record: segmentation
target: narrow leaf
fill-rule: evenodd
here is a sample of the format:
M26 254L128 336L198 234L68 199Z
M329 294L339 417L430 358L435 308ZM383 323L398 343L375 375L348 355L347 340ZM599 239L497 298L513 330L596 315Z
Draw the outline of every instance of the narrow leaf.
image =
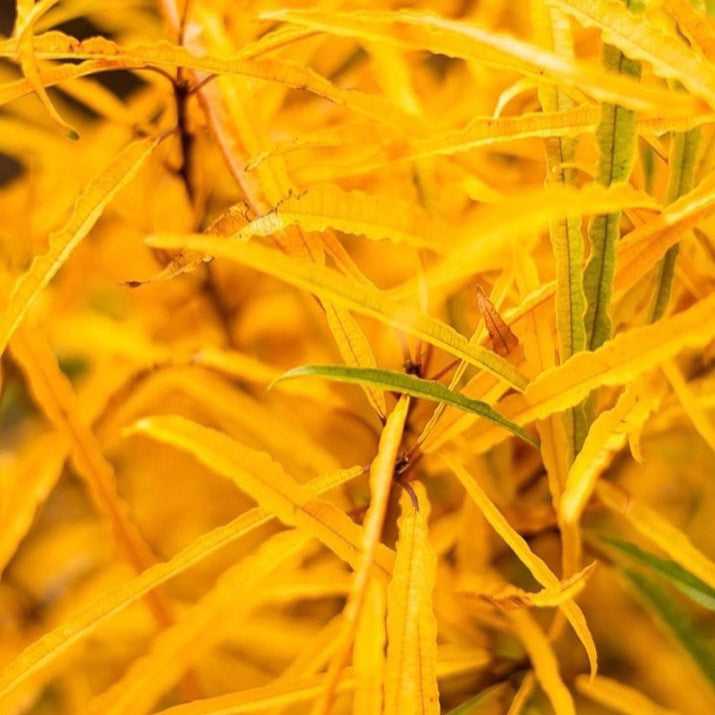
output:
M637 382L628 387L622 394L614 407L601 413L591 426L581 449L570 468L561 500L560 507L564 520L573 523L578 521L592 492L598 477L608 461L608 442L612 435L620 426L629 412L634 409L638 401L640 386Z
M551 703L556 715L575 715L576 711L572 697L565 685L559 671L558 662L547 637L533 618L527 611L516 611L510 617L513 627L529 655L536 677Z
M633 15L619 0L548 0L555 6L574 17L579 23L587 27L596 27L602 30L604 41L617 47L629 58L648 61L657 75L668 79L678 79L690 92L706 101L711 107L715 107L715 68L676 37L655 26L642 16Z
M623 515L636 530L655 544L682 567L706 583L710 588L715 588L715 563L695 547L687 535L666 520L649 507L637 501L632 497L613 485L604 481L597 486L598 498L610 509Z
M526 541L511 526L503 515L492 502L474 478L462 467L451 459L444 457L445 461L454 472L460 482L492 527L512 550L537 581L546 588L556 589L560 588L560 581L541 558L533 553ZM561 603L560 608L583 644L589 658L592 674L597 671L597 655L594 641L581 610L571 599Z
M477 302L479 311L483 318L493 344L494 349L496 353L503 357L508 356L518 345L519 341L500 315L495 307L488 298L481 287L477 286Z
M443 403L461 410L471 412L511 432L530 444L537 446L537 441L521 428L505 419L496 411L486 403L468 398L436 381L423 379L411 374L382 369L356 368L338 365L308 365L292 369L281 376L280 380L302 377L321 377L342 382L371 384L385 390L391 390L432 401Z
M320 10L295 10L291 9L264 13L263 17L297 24L340 35L376 42L388 42L401 47L424 50L512 70L540 79L546 77L580 89L599 100L620 103L638 110L667 110L668 95L661 90L645 88L627 78L608 74L599 68L552 53L509 36L497 34L472 23L448 19L429 13L410 10L386 11L327 12ZM684 99L676 96L672 99L677 107Z
M711 684L715 687L715 653L711 641L704 639L698 631L689 613L679 604L654 581L637 572L626 570L623 574L639 600L648 611L652 614L656 621L690 656Z
M523 389L527 382L526 378L507 362L487 349L469 344L468 340L448 326L408 306L391 301L387 296L374 289L346 278L325 267L292 260L277 252L253 243L226 242L209 237L180 236L159 236L148 239L147 243L155 247L178 248L185 247L224 257L276 277L299 288L312 292L322 299L328 300L360 313L366 314L418 337L500 377L517 389Z
M564 364L543 373L530 384L523 395L514 400L510 397L508 410L504 400L502 412L508 418L523 424L535 418L539 419L578 403L592 390L603 385L616 385L628 382L652 367L672 357L685 348L703 346L715 336L715 322L711 318L715 309L715 295L698 302L688 309L651 325L634 328L618 335L595 351L577 354ZM521 401L522 409L517 419L515 408L517 401Z
M60 229L49 236L49 252L35 257L27 272L19 277L0 317L0 354L4 351L10 338L28 310L81 240L88 234L107 206L124 186L130 183L161 140L160 137L141 139L130 144L114 158L110 164L96 177L92 180L76 202L68 222Z
M386 619L386 601L383 583L373 576L368 583L364 605L358 622L353 653L353 660L355 676L355 691L352 712L356 715L382 715L386 635L385 627Z
M715 427L705 410L700 404L688 385L679 368L673 361L667 361L661 366L664 372L684 410L700 435L707 443L715 451Z
M403 397L390 414L381 435L376 456L371 465L370 472L370 503L363 524L363 535L362 552L347 602L343 611L343 623L338 639L336 652L329 666L326 687L318 707L321 712L329 713L332 707L335 690L349 655L366 595L376 551L382 534L398 453L402 443L403 432L409 406L409 398Z
M437 627L432 604L432 595L436 571L436 556L429 542L427 522L429 511L428 503L423 489L416 489L417 499L415 504L405 490L400 499L402 515L398 523L399 534L393 576L388 590L387 613L388 644L385 671L385 715L401 715L408 712L417 715L438 715L440 711L436 674L437 647L436 649Z
M420 248L429 248L436 252L442 250L446 227L441 225L425 211L414 205L394 197L372 195L355 191L347 192L332 184L313 185L303 192L291 194L282 199L272 211L256 219L241 229L236 238L243 239L255 236L268 236L289 226L298 226L306 232L322 232L330 228L349 234L360 235L376 240L385 239Z
M591 246L591 252L584 274L584 288L587 304L585 322L588 349L593 350L611 337L612 327L608 311L613 287L616 242L620 236L620 212L595 216L589 224L588 235ZM634 112L619 105L602 104L601 119L596 132L598 147L598 157L596 181L606 186L619 182L627 181L633 166L636 154L636 117ZM640 78L640 63L626 58L620 50L610 45L604 45L603 64L606 69ZM625 0L625 4L634 12L640 12L644 9L641 0Z
M233 482L250 496L262 507L273 514L286 525L305 530L354 567L358 568L363 541L363 531L347 515L332 504L318 498L314 491L307 486L299 484L286 473L282 466L266 453L253 450L224 434L181 417L171 415L144 418L135 423L131 431L138 432L187 452L210 469ZM392 570L392 553L384 546L375 550L375 564L384 575Z
M205 559L220 549L270 521L274 516L260 507L249 510L232 521L205 534L167 561L154 565L129 581L112 588L67 618L58 626L31 644L0 672L0 700L7 698L35 674L50 666L72 646L113 615L126 608L153 589ZM363 467L355 467L316 478L307 484L320 494L364 473Z
M704 607L715 611L715 589L710 586L683 568L676 562L662 558L652 553L643 550L633 543L605 534L598 534L597 539L615 550L621 555L647 568L667 580L685 594Z
M691 190L693 186L697 152L700 144L701 131L698 127L687 132L675 134L671 142L671 148L669 158L669 175L666 200L670 204ZM670 298L679 246L677 243L669 247L659 266L656 284L656 291L650 316L651 321L659 320L665 312Z

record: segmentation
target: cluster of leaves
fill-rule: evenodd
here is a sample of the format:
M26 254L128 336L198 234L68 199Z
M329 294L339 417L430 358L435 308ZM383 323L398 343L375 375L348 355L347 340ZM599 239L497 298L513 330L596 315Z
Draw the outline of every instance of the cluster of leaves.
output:
M0 713L189 715L249 712L378 715L715 713L715 539L715 456L715 25L708 0L490 0L472 3L355 3L294 7L257 0L17 0L0 45L1 258Z

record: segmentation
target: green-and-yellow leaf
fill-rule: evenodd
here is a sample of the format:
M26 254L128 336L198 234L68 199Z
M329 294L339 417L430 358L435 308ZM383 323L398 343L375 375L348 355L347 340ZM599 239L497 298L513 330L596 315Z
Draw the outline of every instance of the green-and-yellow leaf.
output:
M487 349L469 344L468 340L448 326L408 306L394 302L385 295L365 284L357 283L323 266L294 261L277 252L252 243L227 242L200 236L164 236L152 237L148 242L151 246L180 248L185 247L230 259L274 276L299 288L310 291L322 299L328 300L347 308L376 318L390 325L404 330L500 377L517 389L523 389L527 382L525 377L506 361Z
M308 365L292 369L281 376L280 380L302 377L321 377L342 382L368 384L387 390L391 390L416 397L442 403L455 408L473 413L513 433L532 445L538 444L531 436L522 429L505 419L496 411L486 403L468 398L435 381L423 379L411 374L378 368L355 368L338 365Z

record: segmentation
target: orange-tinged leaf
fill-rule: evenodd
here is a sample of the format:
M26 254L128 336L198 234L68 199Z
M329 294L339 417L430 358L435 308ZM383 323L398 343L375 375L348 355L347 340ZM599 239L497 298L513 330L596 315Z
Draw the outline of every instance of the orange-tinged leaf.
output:
M20 542L30 528L36 510L44 501L60 477L67 454L67 442L65 437L58 433L41 435L27 453L18 455L14 463L3 465L3 481L0 487L3 496L0 502L0 520L5 525L0 534L0 575L15 552Z
M501 578L494 582L490 583L487 577L477 576L467 579L465 583L457 589L457 593L503 610L532 606L541 607L553 607L558 606L566 600L574 598L584 587L588 578L595 567L596 561L573 576L559 584L558 588L547 587L537 592L528 592L502 581Z
M420 126L419 122L400 111L377 95L371 95L357 91L340 89L310 69L297 63L268 58L258 59L244 59L240 57L225 57L207 54L199 56L182 47L165 41L149 44L124 47L103 37L95 37L81 41L60 32L49 32L35 37L34 52L36 57L52 59L64 59L107 60L113 68L134 69L151 66L174 68L182 67L210 74L236 75L275 82L298 89L306 90L342 105L380 122L390 124L403 129L414 129ZM12 54L11 47L0 44L0 55L8 56Z
M541 558L533 553L526 541L511 526L501 512L497 509L477 482L465 469L450 458L444 457L445 461L493 528L507 544L540 584L546 588L560 589L560 581ZM588 655L592 674L597 671L597 654L594 642L581 609L571 600L567 600L559 606L582 643Z
M180 275L194 271L204 263L212 259L201 252L181 250L161 271L151 278L145 281L133 280L127 281L128 286L135 287L148 283L154 283L172 279ZM248 220L248 207L240 201L218 217L204 232L209 235L226 236L236 233L244 227Z
M417 487L415 503L405 490L400 499L401 517L398 523L399 532L393 576L388 589L387 614L388 647L385 668L385 715L400 715L408 712L417 715L436 715L440 712L436 673L437 648L436 643L437 631L432 602L436 565L436 557L429 542L427 522L429 507L424 490Z
M23 4L18 5L18 15L16 19L15 32L17 47L17 52L22 70L31 87L37 94L55 124L66 133L69 138L75 139L79 136L75 129L60 116L48 96L38 71L33 45L33 32L35 23L39 18L43 14L60 0L40 0L31 7L27 7L23 13Z
M104 456L96 438L80 414L76 396L68 379L61 371L49 346L36 329L23 326L16 332L11 344L12 353L25 374L29 386L37 402L47 417L60 432L64 433L71 444L72 460L78 473L87 483L91 494L99 510L109 520L119 552L139 571L144 570L154 563L156 557L130 517L128 505L123 501L117 491L113 467Z
M158 137L141 139L131 143L113 159L107 167L91 181L81 196L77 199L68 222L60 229L49 236L49 250L44 254L36 256L27 271L18 278L0 317L0 353L4 350L13 333L39 295L79 243L87 234L98 220L107 206L122 188L131 182L162 139Z
M481 287L477 285L477 302L479 311L483 318L490 337L492 341L495 352L501 356L506 357L518 346L519 342L517 338L499 314L495 307L488 298Z

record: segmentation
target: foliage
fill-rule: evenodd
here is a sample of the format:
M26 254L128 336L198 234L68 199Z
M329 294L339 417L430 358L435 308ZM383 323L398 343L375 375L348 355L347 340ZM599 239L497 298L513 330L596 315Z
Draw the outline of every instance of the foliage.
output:
M313 715L715 713L715 487L715 22L703 0L488 0L472 3L284 3L261 0L18 0L0 5L0 386L0 713L38 715L187 715L260 712Z

